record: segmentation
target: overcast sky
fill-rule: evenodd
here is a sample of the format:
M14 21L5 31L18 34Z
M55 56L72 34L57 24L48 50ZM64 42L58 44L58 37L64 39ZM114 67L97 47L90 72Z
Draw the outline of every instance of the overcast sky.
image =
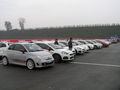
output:
M23 17L26 19L25 28L30 28L45 27L64 26L73 25L92 24L97 24L120 23L120 0L0 0L0 29L5 29L4 27L4 23L6 20L11 22L13 26L13 28L19 28L18 19L19 17Z

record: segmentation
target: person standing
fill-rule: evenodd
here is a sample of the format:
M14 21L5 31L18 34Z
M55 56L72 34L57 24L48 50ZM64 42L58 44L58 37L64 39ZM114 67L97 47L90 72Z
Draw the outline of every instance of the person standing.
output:
M72 38L70 36L70 41L69 39L68 44L69 50L72 50L73 47L72 42Z
M54 44L58 45L58 39L55 39L55 40Z

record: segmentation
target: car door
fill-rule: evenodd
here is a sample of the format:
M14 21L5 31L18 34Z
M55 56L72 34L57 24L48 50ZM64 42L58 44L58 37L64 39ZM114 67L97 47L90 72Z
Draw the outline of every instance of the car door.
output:
M25 49L23 45L17 44L16 45L14 49L14 56L13 63L23 65L27 64L26 63L27 50ZM25 52L24 53L20 50L24 50Z
M14 51L15 44L12 45L11 44L6 52L5 52L7 57L9 61L9 63L13 63L14 55L15 52Z

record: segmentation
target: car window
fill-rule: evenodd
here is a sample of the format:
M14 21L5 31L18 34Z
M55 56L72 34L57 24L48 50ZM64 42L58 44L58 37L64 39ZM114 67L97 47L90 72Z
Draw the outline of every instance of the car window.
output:
M39 51L43 51L43 49L37 45L35 44L26 44L24 45L29 52L34 52Z
M8 49L9 50L14 50L15 45L11 45Z
M51 48L47 45L42 43L36 43L37 45L44 49L46 49Z
M25 50L26 51L24 47L22 45L16 44L14 48L14 50L18 51L23 50Z
M2 43L0 43L0 47L6 47L6 44Z

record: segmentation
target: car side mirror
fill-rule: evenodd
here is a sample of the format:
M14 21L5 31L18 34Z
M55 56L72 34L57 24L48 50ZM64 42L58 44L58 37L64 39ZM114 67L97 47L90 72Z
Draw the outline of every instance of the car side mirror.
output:
M46 49L49 51L54 50L51 48Z
M25 51L24 49L20 49L20 53L21 51L24 55Z

